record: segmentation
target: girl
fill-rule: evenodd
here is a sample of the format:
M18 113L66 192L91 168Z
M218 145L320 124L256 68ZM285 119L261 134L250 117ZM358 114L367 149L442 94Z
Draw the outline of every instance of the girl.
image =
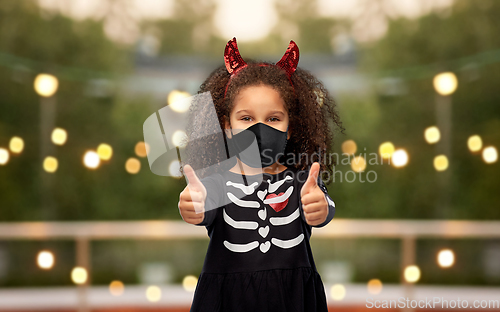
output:
M275 64L242 60L234 38L225 46L225 65L215 69L201 86L199 93L211 92L220 127L225 130L224 141L205 139L188 143L187 150L207 152L190 156L183 170L189 182L181 194L178 205L182 218L188 223L207 227L210 241L190 311L328 311L324 287L315 265L309 242L312 227L322 227L331 221L335 212L335 204L329 196L319 172L331 174L335 161L324 156L333 146L333 125L343 130L334 102L323 85L308 72L297 67L299 53L297 45L292 40L282 60ZM258 145L260 164L243 156L248 145L246 132ZM203 112L198 111L193 116L190 133L194 133L207 126L203 122ZM228 153L237 163L227 164ZM234 129L247 129L237 134ZM237 183L242 176L245 183ZM192 168L197 168L197 176Z

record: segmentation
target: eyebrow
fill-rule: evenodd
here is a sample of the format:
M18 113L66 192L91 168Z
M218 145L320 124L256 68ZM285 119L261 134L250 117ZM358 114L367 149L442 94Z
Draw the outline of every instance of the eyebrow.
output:
M284 112L279 110L274 110L276 111L271 111L270 114L280 114L284 115ZM240 110L238 111L234 114L242 113L247 112L245 113L250 113L250 111L246 110Z

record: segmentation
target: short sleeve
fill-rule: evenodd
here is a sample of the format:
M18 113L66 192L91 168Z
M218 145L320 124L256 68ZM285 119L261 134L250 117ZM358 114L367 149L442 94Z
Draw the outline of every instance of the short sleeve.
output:
M217 208L221 206L223 190L222 176L219 174L215 174L201 179L200 181L205 187L207 191L207 196L205 201L205 205L204 220L196 225L200 226L204 226L208 227L212 224L215 218L217 212Z
M316 228L322 227L328 224L333 218L335 214L335 203L330 197L326 186L319 175L317 181L318 185L325 195L326 201L327 199L328 209L328 214L326 219L323 223L316 225L311 226L313 227L318 227ZM309 170L305 170L307 171L301 171L302 175L299 175L299 180L302 186L305 182L309 174ZM302 203L300 199L299 202L302 220L307 224L302 208Z

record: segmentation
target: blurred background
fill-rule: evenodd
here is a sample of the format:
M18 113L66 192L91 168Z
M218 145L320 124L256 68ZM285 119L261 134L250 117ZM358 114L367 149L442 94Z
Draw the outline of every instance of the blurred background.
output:
M197 277L201 271L208 242L205 230L184 224L177 209L178 195L186 185L183 178L157 176L148 168L142 126L147 117L176 98L194 94L210 72L222 63L225 43L236 35L242 56L275 62L283 55L290 38L298 44L301 54L299 65L315 74L335 97L346 134L335 132L335 151L341 155L334 181L326 186L337 207L335 219L310 242L332 306L353 297L349 304L363 307L366 297L415 286L468 287L480 299L486 288L500 293L500 167L497 160L500 141L500 0L283 0L277 1L175 0L0 0L0 310L76 308L177 306L179 311L188 311ZM382 235L378 223L371 223L373 235L358 235L363 229L362 223L349 223L353 227L337 229L341 221L382 221L398 230L408 221L418 221L419 232L412 236ZM180 238L149 221L170 221L190 234ZM459 221L450 236L444 231L431 235L436 221ZM126 221L142 221L121 224L126 228L114 237L105 230ZM98 233L99 239L78 240L80 230ZM151 235L134 237L134 231L151 224ZM413 264L414 274L403 271Z

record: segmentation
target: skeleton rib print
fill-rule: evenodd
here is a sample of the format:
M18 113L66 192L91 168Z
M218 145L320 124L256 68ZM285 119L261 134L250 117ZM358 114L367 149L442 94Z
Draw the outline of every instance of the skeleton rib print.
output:
M292 182L293 178L288 175L282 179L273 183L269 180L266 181L268 185L267 189L257 191L257 197L260 201L240 199L229 190L226 194L231 202L235 205L242 208L255 208L259 209L256 213L261 220L267 220L267 205L278 212L285 208L288 204L288 200L293 193L294 189L293 185L288 186L285 192L275 193L279 188L287 182ZM243 253L248 252L258 247L262 253L266 253L271 247L271 243L279 248L286 249L294 247L300 244L304 239L304 234L302 233L292 239L285 239L274 237L270 237L270 239L263 242L255 241L243 244L232 243L226 240L223 241L224 246L229 250L236 253ZM260 228L258 222L250 220L234 220L223 207L223 218L225 223L234 229L245 230L256 230L261 237L265 239L268 235L271 229L269 225ZM279 217L270 217L268 220L272 227L282 227L290 224L300 218L300 208L296 208L295 211L287 216ZM230 181L226 181L226 185L240 190L246 195L251 195L255 193L258 183L255 182L248 186Z

